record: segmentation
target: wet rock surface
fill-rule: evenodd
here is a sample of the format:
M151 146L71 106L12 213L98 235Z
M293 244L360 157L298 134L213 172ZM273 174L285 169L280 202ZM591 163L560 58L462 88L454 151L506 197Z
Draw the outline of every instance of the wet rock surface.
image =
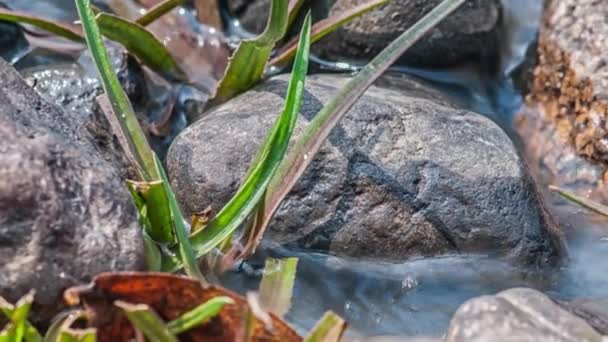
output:
M399 261L417 255L435 255L449 252L472 253L488 253L530 265L556 264L563 253L560 233L546 213L524 165L506 134L488 119L454 106L451 101L425 85L404 76L397 81L385 82L393 88L371 87L334 130L305 174L283 204L270 227L269 237L282 244L318 250L328 250L334 254ZM287 84L287 76L279 76L217 108L181 133L170 148L167 163L172 183L187 215L201 210L210 205L216 213L234 192L273 121L281 110ZM296 135L346 79L340 76L317 75L309 77Z
M80 63L62 64L23 70L22 73L27 83L45 100L61 107L70 118L75 140L85 140L111 164L118 170L121 177L125 178L133 173L129 168L129 164L116 138L113 134L109 123L96 101L96 97L103 93L103 89L96 76L96 69L89 58L85 55L80 59ZM112 61L124 90L137 108L147 100L147 93L143 73L136 61L129 57L118 47L112 45L109 50Z
M447 342L477 342L488 341L503 342L526 341L551 342L562 341L599 342L603 341L601 334L581 318L568 312L542 293L528 288L515 288L497 294L493 296L484 296L472 299L460 306L451 321L445 340Z
M399 63L420 66L445 66L496 55L498 47L498 30L501 19L501 5L499 0L472 0L467 2L432 30L401 57ZM359 60L372 58L397 37L441 2L437 0L396 0L357 19L320 41L317 49L325 56L332 59L350 58ZM330 7L329 16L338 14L365 3L367 0L338 0Z
M608 130L606 125L608 114L608 60L605 54L608 44L605 38L608 33L608 4L592 0L552 0L547 2L536 51L537 57L536 65L529 77L527 104L530 110L519 114L518 128L532 160L539 160L547 179L560 179L560 185L586 193L593 191L592 197L599 200L606 200L606 191L608 156Z
M37 324L48 324L51 317L61 310L63 301L62 292L66 287L87 282L94 275L103 271L140 270L144 268L143 247L139 234L136 211L115 169L101 157L100 153L91 142L94 138L80 129L78 121L58 108L41 99L6 62L0 60L0 147L0 261L0 295L13 303L32 288L36 291L35 302L31 319Z
M608 335L608 299L604 298L597 299L579 299L568 301L559 301L558 303L562 308L583 319L597 331L603 335Z

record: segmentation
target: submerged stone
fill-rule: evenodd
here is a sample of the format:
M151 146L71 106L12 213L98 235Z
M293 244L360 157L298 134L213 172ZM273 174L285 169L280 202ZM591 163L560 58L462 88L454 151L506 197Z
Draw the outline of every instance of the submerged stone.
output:
M282 244L355 257L399 261L415 256L428 256L449 253L483 253L500 256L518 263L538 266L558 263L565 252L560 232L546 212L525 165L508 136L489 119L461 108L452 101L419 81L404 76L399 78L385 78L383 86L372 86L335 128L308 169L282 205L269 228L268 238ZM274 120L281 111L288 78L282 74L216 108L181 133L170 148L167 163L172 183L187 215L199 212L209 206L216 213L234 193ZM295 135L299 136L306 125L348 78L334 75L314 75L308 77L301 113Z
M98 273L107 271L142 270L144 266L144 253L136 211L125 187L113 166L102 159L101 154L91 142L93 137L80 130L79 122L55 106L46 102L24 82L12 67L0 59L0 165L0 295L13 303L33 288L36 292L31 318L33 322L45 325L63 308L63 290L69 286L85 283Z

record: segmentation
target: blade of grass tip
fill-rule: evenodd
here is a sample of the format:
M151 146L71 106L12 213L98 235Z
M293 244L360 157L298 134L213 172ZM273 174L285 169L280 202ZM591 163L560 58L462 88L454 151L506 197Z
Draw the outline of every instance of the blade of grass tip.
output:
M0 20L7 21L15 23L28 24L52 33L56 35L76 42L83 43L85 42L85 38L78 26L67 23L41 18L30 14L0 8Z
M93 14L89 6L90 0L76 0L77 9L80 17L85 34L87 43L92 56L101 79L104 90L109 99L116 117L120 124L121 130L123 135L128 138L128 149L136 159L141 178L148 181L152 181L160 179L153 154L145 135L136 117L130 101L123 90L110 62L109 58L101 37L100 31Z
M239 45L231 57L223 77L218 86L213 100L213 104L217 105L245 91L257 83L261 78L273 48L276 42L283 38L287 30L288 18L288 7L287 0L271 0L270 14L265 31L260 35L254 38L241 41Z
M150 24L176 7L183 4L185 0L166 0L157 4L153 7L149 9L146 13L137 19L135 22L142 26L146 26Z
M3 333L4 336L8 338L9 341L22 341L26 335L28 330L28 325L27 318L34 299L34 292L32 291L22 297L12 308L12 314L9 318L10 322L10 326ZM7 302L2 298L3 306L7 306Z
M320 320L313 328L307 337L304 338L303 342L339 342L343 333L346 328L346 322L336 314L328 310Z
M24 339L27 342L38 342L42 341L42 337L36 328L30 323L26 320L25 324L26 324L25 328ZM11 319L15 313L15 306L6 301L3 297L0 297L0 311L5 315L7 319Z
M560 188L556 186L550 185L549 188L553 191L558 193L565 198L570 201L604 216L608 217L608 206L602 204L586 198L577 195L573 193L566 190Z
M133 304L121 301L117 301L113 304L121 309L122 309L126 316L133 326L139 330L146 336L148 340L158 342L178 342L177 337L169 331L166 325L162 320L148 305L142 304Z
M296 143L275 174L268 188L268 193L266 197L266 211L259 223L263 226L256 230L263 232L282 201L299 179L333 128L376 79L410 47L441 21L467 0L444 0L427 14L392 42L371 61L355 76L348 81L324 106L321 110L307 126L302 136Z
M204 324L219 314L225 305L234 304L234 300L229 297L221 296L213 298L182 315L178 318L168 323L167 326L171 333L177 335L190 329L196 326Z
M291 306L291 304L296 273L298 258L290 258L280 259L268 258L266 261L262 280L260 286L260 304L264 309L273 313L281 319L287 313Z
M169 181L158 157L155 155L157 167L160 172L167 196L174 224L175 233L177 237L179 253L186 272L190 276L195 278L206 286L207 282L201 273L198 264L195 252L190 242L188 231L185 224L185 221L174 193L171 188Z
M289 83L283 111L276 121L261 147L261 151L250 172L235 195L210 221L208 226L192 235L191 240L198 256L202 256L210 251L236 230L256 207L264 194L269 181L274 174L286 151L298 117L303 95L305 78L308 67L310 35L310 15L307 14L301 36L300 46Z
M311 43L315 43L338 28L348 23L364 14L385 4L391 0L374 0L359 5L353 8L326 19L319 21L313 25L311 33ZM298 42L296 39L291 39L269 63L271 65L285 65L293 59Z
M100 13L95 17L102 34L108 38L123 45L128 51L142 62L154 70L171 79L182 80L186 78L183 72L165 46L149 31L144 27L138 24L108 13Z

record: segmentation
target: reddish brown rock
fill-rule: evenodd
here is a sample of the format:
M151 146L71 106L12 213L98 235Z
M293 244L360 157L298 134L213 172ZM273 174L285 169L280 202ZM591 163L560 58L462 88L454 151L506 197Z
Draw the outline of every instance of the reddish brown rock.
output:
M608 57L605 53L608 49L608 2L593 0L548 0L546 6L537 48L537 63L530 78L527 102L529 109L520 113L517 122L518 130L527 147L527 155L540 169L544 181L569 186L599 199L607 199L606 189L608 158L608 128L606 120L608 113Z

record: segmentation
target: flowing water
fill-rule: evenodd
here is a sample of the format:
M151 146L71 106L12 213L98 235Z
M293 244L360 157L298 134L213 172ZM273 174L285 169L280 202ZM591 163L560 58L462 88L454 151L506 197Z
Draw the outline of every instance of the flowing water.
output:
M410 260L399 264L362 261L265 246L253 259L240 265L222 278L223 284L242 293L256 290L262 275L263 260L267 256L296 256L300 258L295 288L294 303L286 318L302 333L309 329L326 310L333 310L350 322L349 337L380 335L416 335L439 336L445 332L451 317L458 306L470 298L517 286L533 287L560 299L583 298L608 298L608 264L599 262L608 252L608 235L605 230L606 220L584 211L546 193L552 210L560 217L566 217L573 226L569 231L570 263L562 269L543 272L522 270L500 261L481 255L456 255ZM396 66L393 71L408 73L427 80L465 104L471 109L490 117L516 139L512 126L513 114L522 106L522 100L513 85L512 75L524 57L527 48L535 36L540 18L542 0L504 0L506 33L503 38L499 73L491 75L477 67L469 65L447 70L427 70ZM12 7L67 20L75 19L72 0L50 1L11 0L5 3ZM322 69L349 71L357 68L353 65L316 60L318 67ZM22 58L30 65L46 59L35 59L27 56ZM45 57L44 53L35 50L31 55ZM232 31L238 31L238 23L232 22ZM185 97L202 95L186 93ZM52 54L46 61L55 58ZM210 34L207 30L199 34Z

